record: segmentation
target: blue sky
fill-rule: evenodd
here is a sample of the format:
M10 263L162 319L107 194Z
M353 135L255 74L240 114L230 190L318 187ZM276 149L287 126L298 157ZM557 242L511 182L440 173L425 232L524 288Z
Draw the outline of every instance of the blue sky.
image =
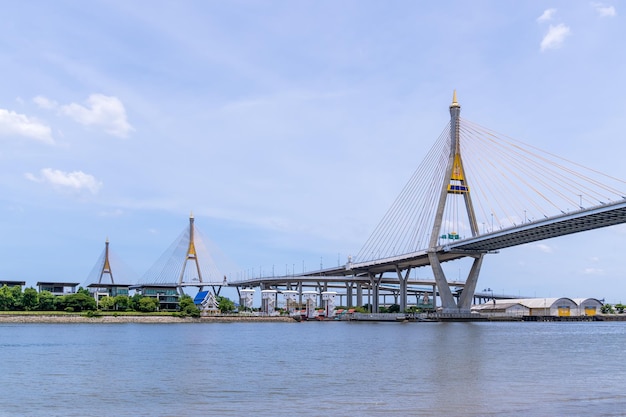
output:
M626 57L622 43L626 28L619 4L577 1L384 2L380 1L95 1L7 2L0 25L0 61L4 80L0 94L0 279L24 279L30 286L41 280L85 281L109 238L112 250L140 275L148 270L186 226L193 210L197 227L243 271L309 269L342 264L361 247L448 122L452 91L456 89L464 118L620 178L626 178L623 167ZM478 287L512 294L604 298L610 302L626 301L626 260L622 255L626 228L615 227L508 249L485 259Z

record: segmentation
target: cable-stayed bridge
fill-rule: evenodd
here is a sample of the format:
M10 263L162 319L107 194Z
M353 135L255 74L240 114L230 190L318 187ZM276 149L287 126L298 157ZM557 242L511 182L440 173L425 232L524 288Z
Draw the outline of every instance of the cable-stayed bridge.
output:
M360 251L346 265L287 276L270 276L221 282L221 274L211 273L212 279L203 279L194 241L192 221L188 232L178 245L184 249L185 257L178 255L170 270L162 268L145 275L144 282L152 280L167 281L178 286L230 285L238 288L257 287L264 289L289 290L313 287L319 292L333 288L345 290L346 304L351 306L355 295L357 306L362 302L362 292L366 288L374 311L378 311L381 292L392 292L402 311L406 309L408 295L431 285L433 294L438 295L444 312L455 313L469 313L484 256L508 247L619 224L626 222L626 182L544 151L461 118L455 91L450 109L450 121ZM472 263L465 279L447 277L441 264L466 258ZM419 279L415 277L417 269L426 267L434 279ZM198 271L191 280L185 278L185 264L190 261L196 265L190 271Z
M238 285L254 285L289 288L306 283L322 288L330 283L344 282L350 299L352 286L367 285L372 294L373 311L378 309L381 288L387 283L395 282L400 287L396 293L402 312L406 307L411 285L427 285L429 281L410 278L411 271L429 266L435 279L433 293L439 295L443 312L469 312L484 255L509 247L618 224L626 222L626 182L523 143L461 118L455 91L450 110L450 121L425 158L357 255L345 265L289 277L264 277L238 282ZM441 264L464 258L472 261L466 280L452 280L445 275ZM454 294L450 287L463 288Z
M212 287L215 293L219 294L219 287L227 285L227 277L223 270L233 270L231 261L208 239L204 238L195 225L195 219L192 212L189 218L189 224L155 263L139 280L135 287L143 287L176 288L182 295L184 287L196 287L200 289L207 287Z

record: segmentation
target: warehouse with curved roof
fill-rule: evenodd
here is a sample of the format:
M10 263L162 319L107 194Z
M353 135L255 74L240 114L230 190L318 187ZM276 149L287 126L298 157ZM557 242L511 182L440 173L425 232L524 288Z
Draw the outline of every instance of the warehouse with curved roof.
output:
M593 298L573 298L562 297L560 298L536 298L492 300L486 303L478 305L472 307L472 311L491 316L552 316L559 317L582 316L593 316L599 313L603 304L600 300Z

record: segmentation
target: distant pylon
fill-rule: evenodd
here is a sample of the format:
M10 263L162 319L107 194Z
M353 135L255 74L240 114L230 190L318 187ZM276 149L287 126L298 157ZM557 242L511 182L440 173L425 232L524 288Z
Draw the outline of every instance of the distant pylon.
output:
M182 288L183 281L184 275L188 261L192 261L195 265L197 274L198 274L198 281L199 287L202 287L203 280L196 249L195 245L194 222L194 217L192 212L189 219L189 238L188 247L185 260L182 267L181 272L178 279L178 284L179 288Z
M107 236L105 243L105 252L103 265L99 275L98 282L96 283L101 284L103 284L102 280L104 275L107 274L109 275L111 282L111 284L115 284L110 264L109 255L109 240Z
M470 312L472 300L483 258L484 253L477 253L467 254L475 259L474 260L463 291L457 305L449 286L438 255L438 240L440 236L443 220L443 216L448 196L450 194L463 196L472 236L478 236L478 227L470 193L470 189L464 172L460 148L459 121L461 106L457 103L456 89L453 94L453 100L450 106L451 123L450 136L450 151L444 180L441 191L429 244L428 257L438 289L444 312Z

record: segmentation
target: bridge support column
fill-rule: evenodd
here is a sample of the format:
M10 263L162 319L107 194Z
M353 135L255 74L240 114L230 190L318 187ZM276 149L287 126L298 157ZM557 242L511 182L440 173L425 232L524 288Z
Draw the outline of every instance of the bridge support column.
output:
M457 305L452 294L439 260L437 253L429 251L428 256L437 286L442 307L444 313L458 312ZM436 294L433 294L433 302L435 304Z
M356 286L356 306L361 307L363 306L363 288L361 284L362 283L357 283Z
M458 305L459 310L470 312L471 308L472 301L476 286L484 254L480 254L475 258L461 295Z
M407 304L408 293L407 288L407 284L408 278L411 271L410 267L406 270L404 277L400 269L396 265L396 271L398 276L399 282L399 300L400 312L406 312Z
M346 307L348 307L348 308L353 306L353 289L354 283L349 283L347 282L345 283L346 287Z
M319 306L322 307L326 304L325 303L322 293L323 293L328 291L328 282L324 282L323 284L320 282L318 282L319 290Z
M379 313L379 307L380 287L379 285L382 278L382 272L377 277L371 274L369 276L372 292L372 298L371 302L372 308L372 313Z
M442 311L445 313L470 313L472 301L474 294L484 254L477 255L475 258L458 302L455 301L436 253L430 251L428 255L435 279L441 301ZM433 304L436 308L436 295L434 294Z

